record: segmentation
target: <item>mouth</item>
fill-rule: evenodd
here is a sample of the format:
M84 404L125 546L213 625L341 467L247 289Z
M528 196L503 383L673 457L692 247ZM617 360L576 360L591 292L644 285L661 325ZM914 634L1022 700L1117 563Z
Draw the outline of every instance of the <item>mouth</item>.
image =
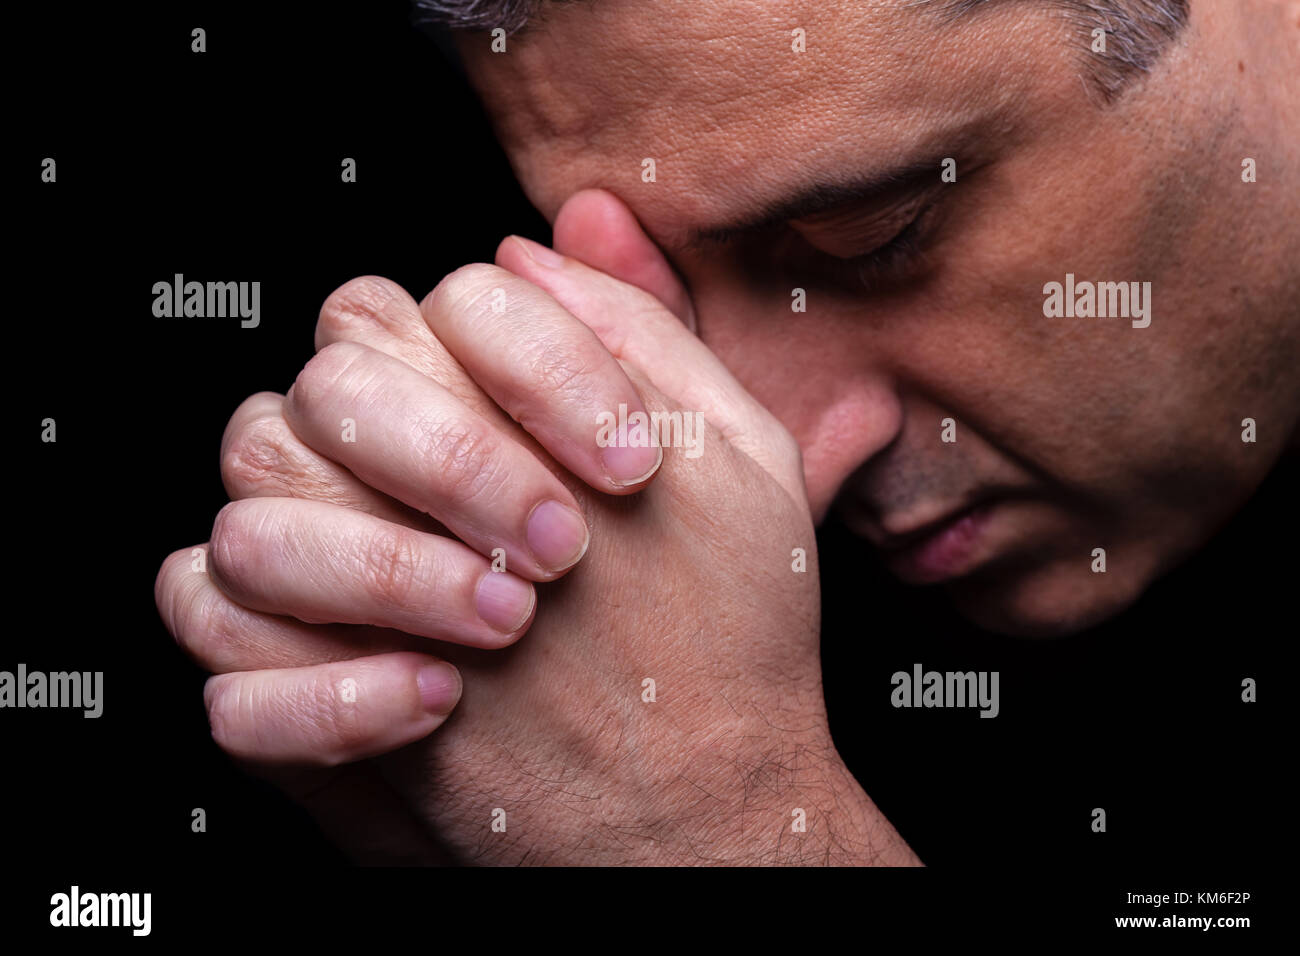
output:
M898 577L907 583L926 584L950 580L971 572L982 560L984 534L993 506L991 502L983 501L906 532L888 536L876 542L888 567Z

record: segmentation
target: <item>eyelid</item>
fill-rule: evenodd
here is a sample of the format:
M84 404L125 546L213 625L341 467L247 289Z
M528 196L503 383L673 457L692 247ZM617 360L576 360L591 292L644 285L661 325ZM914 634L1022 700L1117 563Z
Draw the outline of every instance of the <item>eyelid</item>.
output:
M856 259L888 244L934 205L938 190L928 189L909 196L892 206L881 209L879 202L870 210L855 209L839 210L833 214L789 222L789 227L817 251L843 260Z
M934 233L934 213L941 204L941 197L934 197L919 210L912 219L884 243L865 253L856 256L843 258L821 254L826 270L834 281L846 283L859 290L874 293L913 279L925 268L929 243Z

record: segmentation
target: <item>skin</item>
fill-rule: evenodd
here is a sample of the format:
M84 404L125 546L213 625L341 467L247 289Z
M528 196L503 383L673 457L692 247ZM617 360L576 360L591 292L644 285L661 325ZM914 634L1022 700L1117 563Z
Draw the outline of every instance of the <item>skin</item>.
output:
M791 575L788 555L834 507L910 581L939 581L976 622L1017 634L1067 634L1116 612L1212 534L1250 493L1297 434L1295 190L1295 17L1279 3L1196 4L1189 28L1145 82L1102 110L1077 73L1068 30L1028 5L1006 4L949 27L920 10L832 4L563 5L498 57L480 36L463 39L464 56L527 193L554 224L558 266L540 248L508 238L493 265L460 269L420 304L375 277L346 285L323 306L314 358L287 397L256 395L231 419L222 472L233 500L214 526L208 575L189 574L189 548L169 558L158 577L159 610L180 642L215 672L206 697L218 743L276 776L361 858L436 860L432 830L456 858L498 862L916 862L844 769L826 733L816 656L816 574ZM704 411L714 439L698 461L629 455L614 468L592 441L593 413L619 403ZM1153 321L1044 318L1042 287L1069 272L1081 279L1152 282ZM840 184L920 161L915 187L788 216L753 234L733 229L818 184ZM871 252L930 204L920 261L860 281L840 259ZM523 809L523 836L486 841L485 801ZM644 711L635 675L667 673L674 706ZM583 513L568 538L531 520L547 500ZM818 825L793 843L787 836L790 808L812 806ZM483 580L509 581L517 604L479 593ZM1241 156L1259 160L1260 183L1240 183ZM349 666L358 703L341 707L338 688ZM365 440L341 442L337 422L351 415ZM789 52L790 25L808 30L808 53ZM1108 574L1090 573L1092 547L1108 549ZM340 766L415 742L379 765ZM1256 445L1239 441L1244 416L1261 423ZM939 181L940 157L957 159L958 182ZM792 288L807 290L808 312L790 312ZM640 181L643 157L656 158L658 182ZM938 440L945 417L957 421L957 443ZM549 601L531 583L566 579ZM499 545L511 571L487 570Z
M915 9L835 3L614 4L549 8L543 29L496 56L479 36L462 41L462 51L528 197L549 217L579 188L602 187L621 197L685 278L705 342L799 441L815 518L838 503L866 540L888 548L987 494L995 501L965 555L938 568L895 565L911 581L943 579L957 604L981 626L1021 634L1069 634L1116 612L1207 539L1243 502L1296 436L1300 412L1297 331L1297 143L1296 19L1282 3L1194 4L1190 25L1147 81L1104 110L1079 77L1074 33L1030 4L1007 3L950 27ZM697 249L690 232L749 218L766 203L778 204L811 182L838 182L912 159L956 158L959 180L941 189L926 267L870 291L835 278L831 252L860 255L891 236L911 198L895 196L792 230ZM1154 318L1146 330L1115 319L1046 319L1041 288L1068 272L1081 279L1152 282ZM1273 171L1251 186L1240 182L1241 158L1249 155ZM1268 423L1253 446L1239 440L1244 416ZM793 25L807 29L808 53L790 53ZM940 419L957 420L957 444L939 442ZM808 289L808 313L790 313L794 287ZM1091 573L1091 550L1107 549L1108 574ZM640 182L642 158L656 157L657 183ZM938 163L925 189L940 187Z
M418 306L397 288L369 278L340 289L321 312L320 351L284 398L256 395L232 420L223 470L233 498L214 524L206 574L194 574L188 550L171 556L158 579L158 605L176 638L206 666L227 671L208 683L206 701L216 741L232 755L267 769L364 860L430 862L445 850L456 860L503 864L914 864L914 856L844 768L830 737L821 689L815 541L798 448L780 424L751 398L679 318L649 293L570 258L543 266L544 248L503 242L496 265L461 269ZM647 409L701 408L707 423L699 458L669 453L632 500L583 485L499 411L525 393L545 405L553 338L585 335L594 359L615 357ZM552 475L583 510L592 535L590 554L525 624L490 635L472 610L471 585L479 572L473 551L403 513L418 502L452 526L501 486L492 478L503 451L482 434L531 450L536 474L509 487L551 497ZM583 234L656 252L625 209L606 194L588 194L572 211ZM528 383L466 370L500 357L489 336L465 334L483 325L506 326ZM464 402L452 445L420 437L450 391ZM441 457L431 469L464 478L433 489L408 480L410 446ZM361 454L369 485L337 467L303 436L342 458ZM511 837L484 840L484 826L496 806L507 810ZM331 447L344 411L358 423L356 448ZM339 773L341 765L394 750L380 765ZM805 573L791 570L792 543L811 551ZM427 637L447 640L438 653L455 671L427 655ZM499 313L489 305L497 288L514 304ZM429 669L443 673L445 685L429 693ZM484 654L519 638L528 637L508 654ZM644 698L647 675L661 697ZM531 433L565 434L537 423Z

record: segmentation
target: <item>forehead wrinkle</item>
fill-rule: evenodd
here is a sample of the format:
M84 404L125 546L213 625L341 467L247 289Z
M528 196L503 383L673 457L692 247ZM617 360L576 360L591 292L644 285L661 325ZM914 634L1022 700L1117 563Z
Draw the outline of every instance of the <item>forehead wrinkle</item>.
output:
M899 38L885 14L897 11L897 0L776 4L751 0L715 0L706 7L693 0L586 0L580 3L547 5L540 28L513 39L505 56L485 53L481 36L468 46L472 55L490 72L514 72L511 99L537 123L537 132L548 135L581 135L594 119L588 109L592 96L538 96L530 86L549 86L555 76L609 102L608 113L627 115L653 102L720 108L758 96L793 93L810 79L845 87L879 73L894 73L895 64L879 64L851 49L852 75L837 85L834 66L846 58L831 45L852 36L854 47L871 47L878 58L883 37L896 44ZM808 51L797 55L790 50L792 28L797 25L808 29Z
M931 133L977 114L1010 109L1021 97L1005 78L1018 66L1035 62L1027 43L988 42L989 21L980 17L964 27L944 29L931 17L901 11L897 3L852 6L838 13L835 4L791 5L778 14L769 3L756 6L760 13L738 17L733 11L755 6L735 1L706 7L669 0L647 4L596 1L556 7L545 28L530 34L490 69L499 72L494 117L530 198L551 219L568 194L585 187L606 187L626 200L652 234L662 240L682 224L720 221L790 185L792 175L870 164L879 167L905 159ZM808 28L808 54L794 54L789 47L792 22ZM639 178L644 157L656 159L657 184L643 186ZM934 42L907 43L904 26L934 33ZM617 29L592 29L593 19ZM674 17L663 9L687 11Z
M571 170L590 169L585 184L621 191L616 184L638 182L642 158L655 158L659 185L677 189L687 178L740 176L746 181L761 167L771 167L824 151L819 132L857 112L863 125L871 124L868 109L851 106L860 85L871 81L861 68L849 77L823 71L814 82L801 81L786 67L799 57L788 50L789 36L784 29L775 35L763 30L760 39L773 50L765 56L753 51L760 44L751 33L704 36L684 68L663 69L664 62L681 56L679 41L642 45L627 41L602 47L600 71L591 62L565 72L564 89L551 78L557 74L556 47L537 45L538 55L529 62L521 59L514 89L529 88L526 96L512 95L503 137L509 147L533 150L548 162ZM628 77L627 82L602 83L600 73ZM554 197L539 206L557 206L563 197ZM742 192L749 187L742 181L731 184ZM619 155L617 171L608 161ZM753 81L756 75L767 78L767 83ZM604 160L604 170L590 168Z

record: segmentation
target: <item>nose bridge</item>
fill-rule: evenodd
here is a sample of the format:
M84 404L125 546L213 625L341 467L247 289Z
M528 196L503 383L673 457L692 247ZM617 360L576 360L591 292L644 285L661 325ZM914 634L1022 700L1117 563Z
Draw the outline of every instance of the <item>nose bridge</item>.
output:
M747 389L783 423L800 444L814 518L821 519L845 479L894 441L903 427L903 406L876 328L843 314L792 313L786 304L747 302L745 309L704 296L695 299L704 340L716 351Z

